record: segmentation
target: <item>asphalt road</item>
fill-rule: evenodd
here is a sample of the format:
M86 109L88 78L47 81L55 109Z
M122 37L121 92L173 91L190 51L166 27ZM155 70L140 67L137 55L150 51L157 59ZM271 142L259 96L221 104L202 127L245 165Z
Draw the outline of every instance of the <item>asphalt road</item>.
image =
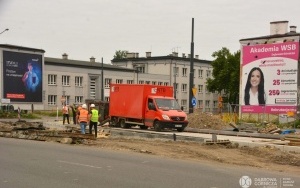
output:
M249 176L252 180L252 185L258 182L257 178L273 178L272 181L276 180L278 187L283 183L284 178L288 178L295 182L293 187L297 187L300 183L300 175L279 173L246 167L242 167L200 162L194 162L169 159L156 156L152 156L148 154L130 153L119 151L112 151L101 148L97 148L85 146L72 145L7 138L0 137L0 188L7 188L78 188L102 187L125 188L149 188L147 187L164 188L191 188L195 187L199 188L240 188L239 180L243 176ZM260 181L271 181L271 179L263 180L259 179Z

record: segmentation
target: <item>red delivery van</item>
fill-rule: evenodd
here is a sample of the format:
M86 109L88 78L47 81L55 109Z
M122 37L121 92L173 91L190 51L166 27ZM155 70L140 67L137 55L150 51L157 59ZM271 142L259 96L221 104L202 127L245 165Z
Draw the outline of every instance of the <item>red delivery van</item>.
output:
M110 87L109 114L111 122L111 126L126 128L133 126L139 125L141 129L146 129L153 126L156 131L160 131L165 128L177 129L177 131L182 132L188 124L187 115L181 108L173 97L173 87L169 86L154 85L130 84L111 84Z

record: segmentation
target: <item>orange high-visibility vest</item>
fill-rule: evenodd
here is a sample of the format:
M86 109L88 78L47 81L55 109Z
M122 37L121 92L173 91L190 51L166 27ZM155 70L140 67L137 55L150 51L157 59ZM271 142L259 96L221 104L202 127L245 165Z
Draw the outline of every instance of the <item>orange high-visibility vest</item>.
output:
M85 109L81 109L80 112L79 116L79 120L77 121L82 122L88 122L88 111Z

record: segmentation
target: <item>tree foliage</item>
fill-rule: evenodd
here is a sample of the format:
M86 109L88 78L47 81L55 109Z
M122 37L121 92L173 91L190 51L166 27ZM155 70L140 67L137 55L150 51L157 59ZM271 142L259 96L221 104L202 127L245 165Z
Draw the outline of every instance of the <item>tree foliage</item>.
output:
M230 52L227 48L223 47L222 49L213 53L212 55L215 59L212 63L213 70L212 74L214 78L209 78L207 81L207 89L211 92L218 92L218 93L223 95L225 100L224 102L228 102L232 104L238 104L239 94L240 67L240 51L238 51L232 54Z
M114 59L122 59L126 58L127 54L128 51L124 50L118 50L115 52Z

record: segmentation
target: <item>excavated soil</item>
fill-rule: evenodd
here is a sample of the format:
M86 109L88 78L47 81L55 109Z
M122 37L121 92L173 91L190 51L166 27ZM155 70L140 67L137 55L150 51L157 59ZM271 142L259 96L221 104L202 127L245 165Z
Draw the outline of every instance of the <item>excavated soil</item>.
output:
M219 115L214 115L211 113L206 113L201 111L201 110L198 109L193 112L195 113L188 114L188 120L189 122L188 127L195 128L206 129L221 130L229 126L227 123L223 122Z
M231 165L245 166L249 166L263 169L300 174L300 153L283 152L280 150L273 147L258 147L260 148L239 147L231 144L227 145L206 145L201 143L176 141L169 141L146 139L118 138L114 137L105 138L94 140L89 140L83 143L86 145L106 149L130 152L134 152L171 158L186 160L214 162Z

